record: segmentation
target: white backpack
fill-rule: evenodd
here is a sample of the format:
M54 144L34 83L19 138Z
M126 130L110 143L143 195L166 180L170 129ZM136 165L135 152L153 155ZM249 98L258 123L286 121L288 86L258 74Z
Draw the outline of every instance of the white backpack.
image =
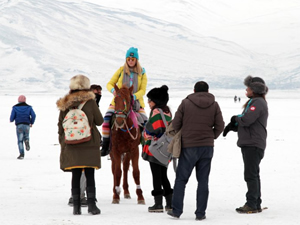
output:
M82 102L77 108L70 109L68 113L66 115L63 121L62 125L64 130L65 136L65 143L68 144L76 144L86 142L90 140L91 138L91 127L90 127L88 119L85 113L81 110L82 108L86 102Z

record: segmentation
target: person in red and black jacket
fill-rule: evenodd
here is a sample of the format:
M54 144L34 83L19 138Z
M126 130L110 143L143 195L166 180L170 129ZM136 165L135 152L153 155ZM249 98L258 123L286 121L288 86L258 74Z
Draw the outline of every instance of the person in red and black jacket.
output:
M144 160L149 161L150 166L152 174L153 182L153 186L152 195L154 198L155 204L147 209L150 212L163 212L163 208L162 201L164 195L166 200L166 205L165 210L171 210L173 190L171 187L169 180L167 176L167 167L159 162L151 153L149 150L152 138L156 139L162 136L166 129L160 113L158 108L162 109L164 115L167 122L171 121L172 116L169 108L167 105L169 99L168 90L168 86L164 85L159 88L154 88L148 92L147 96L148 98L148 103L151 110L148 122L146 123L145 128L143 135L145 140L145 144L143 148L142 156Z

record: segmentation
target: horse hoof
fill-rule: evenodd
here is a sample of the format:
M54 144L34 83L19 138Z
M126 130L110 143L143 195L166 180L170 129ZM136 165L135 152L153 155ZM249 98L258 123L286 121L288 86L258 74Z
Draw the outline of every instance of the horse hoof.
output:
M112 204L119 204L120 200L118 199L113 199Z
M124 194L124 198L127 199L131 199L131 198L130 194Z
M138 204L145 205L145 200L138 200Z

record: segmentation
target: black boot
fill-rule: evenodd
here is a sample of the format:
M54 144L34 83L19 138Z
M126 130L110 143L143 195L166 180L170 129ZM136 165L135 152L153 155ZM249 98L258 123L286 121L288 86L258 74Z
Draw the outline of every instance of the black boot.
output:
M165 210L168 211L172 211L172 200L173 194L171 193L165 196L166 203Z
M80 189L78 188L73 188L72 190L73 206L73 214L76 215L81 215L81 211L80 196Z
M100 209L96 206L96 203L97 199L96 201L95 187L87 187L87 199L88 209L88 213L90 213L94 215L99 214L101 213Z
M18 159L24 159L24 154L20 154L17 158Z
M102 157L108 155L110 151L110 138L103 138L101 153L101 155Z
M148 212L163 212L163 208L162 201L163 196L161 195L156 195L158 196L154 196L154 198L155 204L153 206L149 207L148 208Z

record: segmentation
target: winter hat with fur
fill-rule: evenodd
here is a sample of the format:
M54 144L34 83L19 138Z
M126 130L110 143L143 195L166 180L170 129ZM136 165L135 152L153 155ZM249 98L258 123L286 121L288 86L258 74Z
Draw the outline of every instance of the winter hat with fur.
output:
M165 85L164 85L159 88L154 88L150 90L147 94L147 97L157 105L155 106L163 106L167 105L169 98L168 91L168 87Z
M133 47L132 47L128 49L126 53L126 58L130 57L135 58L138 60L139 60L139 58L138 49Z
M268 88L265 84L264 80L262 78L258 77L253 77L250 75L246 77L244 81L244 85L250 88L251 88L252 91L257 94L267 94L268 90Z
M69 88L70 86L70 90L89 90L90 88L90 82L89 78L83 75L77 75L71 78Z
M24 95L20 95L18 98L18 102L26 102L26 97Z

